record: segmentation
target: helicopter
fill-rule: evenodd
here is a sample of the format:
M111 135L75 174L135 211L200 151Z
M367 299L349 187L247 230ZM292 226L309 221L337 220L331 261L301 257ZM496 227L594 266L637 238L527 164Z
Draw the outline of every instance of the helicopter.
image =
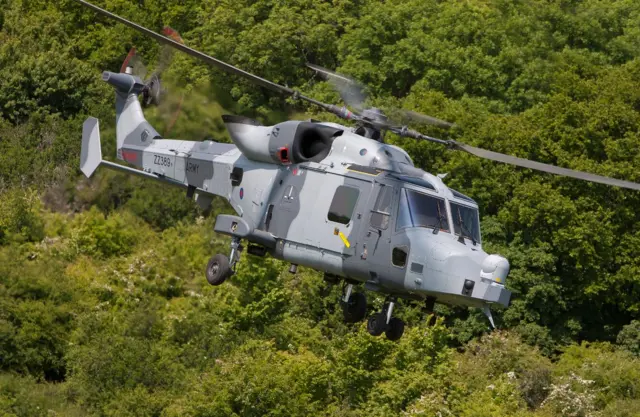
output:
M145 102L156 101L161 89L157 75L146 81L134 75L129 65L117 73L104 71L101 78L115 89L117 158L127 166L102 159L99 120L90 116L83 124L80 169L89 178L99 166L181 187L203 210L210 207L215 196L226 199L237 215L219 214L213 230L231 238L230 254L213 254L206 267L205 277L211 285L220 285L233 275L243 250L254 256L271 256L289 263L293 274L299 265L319 270L330 284L343 283L340 301L346 322L357 323L367 317L367 297L359 287L387 295L382 309L369 316L366 330L375 337L384 333L389 340L400 340L406 324L392 314L400 299L424 302L426 311L433 311L435 303L481 308L494 328L490 307L493 303L508 307L512 293L505 287L510 268L507 258L483 251L478 205L473 199L444 185L443 175L434 175L416 167L405 150L384 142L385 131L417 140L425 140L486 159L593 182L639 190L640 184L554 166L425 135L391 120L380 109L363 107L355 80L314 65L308 66L335 85L355 110L321 102L290 88L267 80L191 48L175 36L164 36L83 0L75 0L82 5L217 68L245 78L259 86L314 105L327 112L355 123L355 127L320 121L285 121L269 127L241 115L224 115L223 120L233 143L166 139L145 119L139 97ZM410 115L445 128L452 126L448 122L415 113Z

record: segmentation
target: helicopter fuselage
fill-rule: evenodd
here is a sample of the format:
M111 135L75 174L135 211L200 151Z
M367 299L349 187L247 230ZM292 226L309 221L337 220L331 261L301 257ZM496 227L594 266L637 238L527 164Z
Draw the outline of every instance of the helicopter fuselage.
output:
M404 298L421 299L434 296L441 302L481 307L495 302L507 306L511 295L504 285L509 269L508 260L497 255L488 255L482 248L477 204L471 199L447 187L440 178L415 167L408 154L400 148L355 134L351 128L332 123L287 121L273 126L262 126L252 120L236 116L226 116L225 121L234 145L209 141L199 142L163 139L144 118L137 96L136 78L126 74L105 73L103 78L116 88L118 158L140 169L139 173L183 187L204 207L209 206L213 195L228 200L238 216L220 215L216 223L216 231L251 242L277 258L298 265L303 265L352 282L363 282L366 288ZM96 133L88 130L83 141L83 161L90 147L88 143Z

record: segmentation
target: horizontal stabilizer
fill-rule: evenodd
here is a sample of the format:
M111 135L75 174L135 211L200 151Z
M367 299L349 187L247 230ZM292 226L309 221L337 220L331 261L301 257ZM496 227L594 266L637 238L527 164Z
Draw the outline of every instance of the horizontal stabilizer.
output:
M90 177L102 162L99 126L99 119L92 117L86 119L83 125L83 129L80 168L85 176Z

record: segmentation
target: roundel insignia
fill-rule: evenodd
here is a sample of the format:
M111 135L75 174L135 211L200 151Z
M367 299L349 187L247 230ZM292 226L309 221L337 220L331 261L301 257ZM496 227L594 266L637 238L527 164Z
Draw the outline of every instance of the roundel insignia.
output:
M244 190L245 189L241 188L240 187L239 194L240 199L243 199L244 195Z
M367 154L367 150L368 149L364 148L360 150L359 153L361 156L365 156Z

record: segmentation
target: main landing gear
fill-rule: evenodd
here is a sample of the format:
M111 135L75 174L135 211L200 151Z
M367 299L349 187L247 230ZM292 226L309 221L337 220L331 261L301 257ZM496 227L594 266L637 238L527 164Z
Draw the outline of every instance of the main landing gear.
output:
M394 297L389 297L385 302L384 306L381 312L373 314L368 320L367 327L368 332L373 336L379 336L384 332L388 340L397 341L403 335L405 324L401 319L392 316L393 310L397 299Z
M428 296L425 301L425 304L423 308L423 314L426 314L428 317L428 323L426 323L430 326L434 326L436 324L437 320L437 316L434 310L435 308L436 297L430 296Z
M231 244L231 252L228 258L222 254L217 254L211 257L207 265L206 272L206 276L207 280L210 284L215 286L220 285L229 277L235 273L235 266L240 257L240 254L243 249L239 238L233 237Z
M353 292L353 284L347 283L343 289L343 294L341 301L344 317L344 321L348 323L355 323L364 319L366 315L367 303L365 294L360 292Z
M400 339L403 334L405 325L401 319L392 316L393 311L397 300L395 297L388 297L381 312L375 313L368 319L367 328L368 332L374 336L378 336L385 332L387 339L394 341ZM365 294L360 292L353 292L354 285L347 282L343 288L343 294L340 301L343 311L345 323L355 323L364 319L367 312L367 303ZM332 277L325 276L325 280Z

